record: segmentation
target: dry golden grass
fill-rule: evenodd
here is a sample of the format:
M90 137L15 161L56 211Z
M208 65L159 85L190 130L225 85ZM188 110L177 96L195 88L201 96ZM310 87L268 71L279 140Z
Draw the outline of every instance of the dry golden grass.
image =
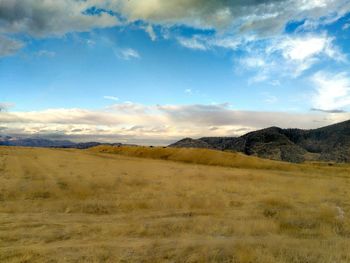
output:
M258 158L253 156L247 156L241 153L215 150L206 149L190 148L151 147L143 146L136 147L134 146L127 146L117 147L103 145L91 148L90 147L89 151L100 153L110 153L133 157L166 160L195 164L199 164L215 166L220 166L236 168L259 169L267 169L285 171L309 171L313 172L318 168L322 168L322 172L328 171L328 173L337 173L348 174L350 166L347 164L343 164L315 162L310 162L300 165L284 162Z
M226 262L249 263L261 262L268 263L341 263L350 262L350 167L345 165L332 166L317 164L294 165L252 158L241 155L207 150L130 147L111 148L101 147L86 151L76 150L42 149L0 147L0 262ZM182 162L163 161L155 159L165 159ZM102 151L118 154L100 153ZM146 159L136 157L154 158Z

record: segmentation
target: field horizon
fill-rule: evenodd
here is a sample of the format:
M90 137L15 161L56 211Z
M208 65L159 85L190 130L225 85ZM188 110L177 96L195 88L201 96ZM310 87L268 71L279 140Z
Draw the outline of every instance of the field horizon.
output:
M292 164L260 159L239 154L199 149L179 149L140 147L110 147L101 146L87 150L8 147L0 147L0 262L192 262L283 263L313 263L350 262L348 246L350 237L349 203L350 167L346 165L330 166L326 164Z

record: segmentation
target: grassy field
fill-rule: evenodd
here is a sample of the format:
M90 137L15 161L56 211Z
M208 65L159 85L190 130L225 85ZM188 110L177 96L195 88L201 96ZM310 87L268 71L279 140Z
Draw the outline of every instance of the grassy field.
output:
M275 263L279 262L302 263L335 263L350 262L350 167L345 165L311 164L296 165L258 159L236 154L205 150L134 147L99 147L88 150L41 149L0 147L0 262L200 262Z

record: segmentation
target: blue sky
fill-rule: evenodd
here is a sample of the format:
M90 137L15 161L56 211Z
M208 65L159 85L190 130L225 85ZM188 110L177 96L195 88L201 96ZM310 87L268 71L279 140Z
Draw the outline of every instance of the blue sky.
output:
M219 136L235 136L256 129L274 125L284 127L313 128L349 119L350 101L350 3L344 0L329 1L325 0L235 1L186 1L174 0L165 2L156 0L134 1L113 0L103 1L3 0L0 4L0 134L16 136L45 136L51 138L66 138L79 141L90 140L133 142L147 144L165 144L182 137Z

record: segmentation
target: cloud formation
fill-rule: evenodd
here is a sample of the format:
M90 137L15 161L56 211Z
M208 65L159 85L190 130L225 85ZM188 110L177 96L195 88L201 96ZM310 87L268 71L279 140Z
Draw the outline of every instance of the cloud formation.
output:
M2 112L6 111L13 106L14 106L14 104L6 102L0 102L0 112Z
M333 61L340 64L347 63L347 57L334 43L334 39L325 33L317 35L313 34L303 34L296 36L283 35L269 40L254 42L254 41L247 43L246 55L238 60L238 67L257 73L250 81L253 82L261 82L273 78L289 77L294 78L299 77L318 63L326 61Z
M300 37L287 37L282 39L275 42L271 47L267 48L267 53L272 53L279 52L285 60L289 62L291 66L294 66L294 72L295 76L299 76L303 72L308 69L314 64L318 62L323 57L342 62L346 61L345 55L343 55L339 49L333 44L334 39L330 37L325 34L316 36L314 35L308 35Z
M34 37L41 38L54 36L59 37L71 32L80 32L89 31L95 28L104 28L118 25L121 22L115 17L106 12L102 12L98 14L90 15L84 12L94 5L93 1L62 0L58 1L54 0L28 0L24 1L20 0L0 0L0 57L14 54L26 44L12 38L10 36L21 34L29 35Z
M141 57L137 50L135 50L131 48L123 48L115 50L115 55L119 58L125 60L137 59L141 58Z
M22 48L24 44L22 42L5 37L4 37L0 35L0 57L11 55L15 53Z
M109 100L115 101L119 101L119 98L115 96L105 96L102 98Z
M346 0L267 0L263 1L249 0L239 0L235 1L219 0L172 0L168 1L154 0L131 1L127 0L63 0L59 1L53 0L0 0L0 34L8 34L23 33L38 37L55 36L61 36L67 33L89 31L95 28L101 28L110 27L142 20L149 24L144 28L153 40L157 39L152 25L159 25L167 27L182 24L203 29L208 28L230 32L235 35L250 33L262 36L281 34L289 21L296 21L300 20L315 21L322 17L323 24L327 21L333 21L350 11L350 3Z
M46 50L40 50L36 52L35 55L39 57L47 57L52 58L56 56L56 53L52 51Z
M314 108L319 109L325 111L340 111L346 107L350 106L350 77L347 72L343 72L336 74L332 74L324 71L320 71L313 75L311 79L315 86L315 93L312 101Z
M63 35L69 32L77 32L88 31L93 28L114 26L119 23L118 19L104 12L96 15L88 15L83 12L93 6L93 1L59 0L61 1L51 0L25 0L0 0L0 33L25 33L30 35L39 37Z
M235 50L244 46L245 56L238 58L238 64L249 70L256 71L253 82L272 80L270 76L287 75L298 77L315 65L322 59L343 62L347 60L335 43L333 38L325 33L316 35L298 32L292 35L283 33L288 22L305 20L303 29L314 27L321 23L330 23L350 11L350 2L346 0L238 0L232 1L222 0L51 0L0 0L0 57L14 54L26 44L17 36L24 35L39 38L52 37L61 37L70 32L82 32L131 23L142 20L140 27L147 32L152 40L157 40L162 33L180 25L184 25L204 30L210 29L210 34L174 35L179 44L187 48L205 51L220 48ZM239 135L245 132L274 125L284 127L314 128L347 119L350 115L342 110L350 105L350 79L347 73L331 74L321 71L312 77L315 91L311 106L319 111L302 114L279 112L253 112L232 110L227 104L205 105L169 105L147 106L129 102L116 104L102 110L73 109L49 109L41 111L21 112L10 112L6 106L0 104L0 115L1 131L13 134L29 134L71 136L75 138L93 138L107 140L148 141L159 142L163 140L174 140L182 137L219 136ZM124 60L139 59L141 55L133 48L115 49L115 55ZM38 56L54 56L53 52L42 50L37 53ZM265 95L267 103L274 103L277 98L272 95ZM92 46L96 43L88 40L88 44ZM106 99L118 100L110 95ZM344 24L344 30L349 29Z
M202 28L214 28L219 30L223 30L229 28L237 32L254 32L260 35L269 35L282 32L288 21L292 20L296 21L306 18L313 20L323 17L335 18L343 15L350 10L350 3L346 0L268 0L263 1L247 0L228 1L226 0L175 0L170 1L152 0L134 1L122 0L120 1L109 1L108 7L125 15L129 21L144 20L154 23L167 25L182 24Z
M116 104L107 108L99 110L73 109L51 109L33 112L0 112L0 122L2 126L0 133L4 135L43 136L54 138L58 137L80 141L87 140L95 140L112 142L119 141L128 143L151 144L166 144L184 137L223 136L237 136L253 130L273 126L279 126L285 128L295 127L302 128L315 128L345 120L350 118L350 113L310 113L263 112L241 111L231 109L228 104L202 105L162 105L148 106L128 102Z

